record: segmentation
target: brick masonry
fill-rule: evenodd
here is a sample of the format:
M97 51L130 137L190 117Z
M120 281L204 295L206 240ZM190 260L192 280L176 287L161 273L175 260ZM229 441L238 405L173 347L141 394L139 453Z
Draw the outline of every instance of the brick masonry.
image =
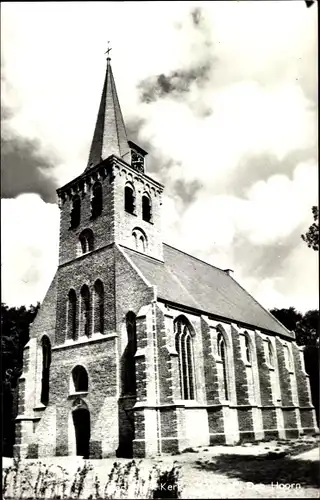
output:
M239 325L176 305L157 300L157 290L134 265L126 253L126 248L134 248L133 229L139 227L149 240L146 255L161 262L163 258L161 231L161 185L143 174L134 171L127 163L113 156L58 191L61 212L59 266L31 329L30 342L24 351L24 368L19 383L19 407L16 429L15 455L31 457L75 455L79 446L75 426L88 436L89 455L93 458L112 456L152 456L158 453L173 453L192 446L254 439L253 412L261 411L262 431L265 437L279 436L279 411L287 437L297 435L296 412L300 413L302 432L313 432L316 427L308 386L309 380L302 364L299 348L293 343L294 373L289 373L285 361L281 339L276 338L277 369L271 369L266 358L263 335L274 336L271 332L258 333L252 328L249 333L254 341L257 363L248 368L244 360ZM179 361L174 338L174 321L182 315L190 327L194 378L194 400L181 400ZM133 394L124 394L124 382L127 365L128 338L126 328L126 316L129 311L135 315L137 349L134 355L136 390ZM228 359L229 401L222 401L222 361L217 358L216 345L218 320L228 339ZM41 403L42 365L42 339L45 334L51 343L50 389L48 405ZM88 373L88 389L75 394L71 373L78 364ZM93 219L91 213L93 185L98 182L102 185L102 214ZM97 331L97 304L94 289L98 279L103 285L103 331ZM135 215L124 212L124 188L128 182L134 187L136 202ZM80 225L76 228L70 228L71 201L75 195L80 196L81 206ZM83 230L91 230L94 238L94 249L81 255L78 238ZM69 290L74 290L76 298L76 333L74 341L70 332ZM152 204L152 221L142 221L142 194L149 193ZM254 402L249 394L250 374L259 382L259 396ZM85 285L89 292L89 308L86 317L81 289ZM89 424L76 424L75 413L89 414ZM280 388L281 398L275 401L271 381L275 378ZM293 378L297 384L298 404L294 404L291 388ZM86 333L83 327L85 316L90 328Z

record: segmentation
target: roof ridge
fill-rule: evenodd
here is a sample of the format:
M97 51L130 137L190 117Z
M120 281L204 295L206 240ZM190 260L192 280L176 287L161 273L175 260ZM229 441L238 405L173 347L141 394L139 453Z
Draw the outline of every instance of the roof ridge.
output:
M192 258L200 262L218 270L225 274L225 275L230 277L224 270L205 261L186 252L166 243L163 243L163 245L164 245L171 248ZM234 281L236 281L235 279Z
M235 280L234 280L237 285L248 294L261 309L265 312L274 320L283 328L289 333L292 333L292 331L287 329L273 314L255 299L252 294L245 289L240 283Z
M291 331L286 328L276 317L272 315L272 313L258 302L252 295L252 294L247 291L240 283L227 273L220 268L217 267L211 264L191 255L186 252L176 248L166 243L162 244L188 256L200 262L220 271L234 281L245 293L249 295L254 302L266 313L283 328L286 332L291 333Z

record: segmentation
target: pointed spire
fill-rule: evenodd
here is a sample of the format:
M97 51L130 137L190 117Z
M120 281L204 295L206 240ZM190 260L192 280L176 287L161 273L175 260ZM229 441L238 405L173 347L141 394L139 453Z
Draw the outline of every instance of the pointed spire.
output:
M113 154L123 159L130 163L130 149L128 144L125 126L118 98L110 61L109 53L111 49L108 49L106 74L98 114L86 170L96 165Z

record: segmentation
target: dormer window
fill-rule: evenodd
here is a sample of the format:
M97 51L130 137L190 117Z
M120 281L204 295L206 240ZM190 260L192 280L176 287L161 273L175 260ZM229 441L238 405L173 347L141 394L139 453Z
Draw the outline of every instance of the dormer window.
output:
M147 152L137 145L132 142L133 141L128 141L129 146L131 150L131 165L136 171L140 173L144 173L145 167L145 157L147 154Z
M134 151L132 151L131 158L131 165L138 171L142 173L144 172L144 159L142 155Z

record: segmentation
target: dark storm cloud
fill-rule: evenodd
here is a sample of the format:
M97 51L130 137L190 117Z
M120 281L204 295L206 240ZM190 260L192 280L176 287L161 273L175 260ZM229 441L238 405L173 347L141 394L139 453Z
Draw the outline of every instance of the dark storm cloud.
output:
M205 17L203 10L197 7L190 12L193 29L202 32L201 40L197 40L198 48L205 57L201 57L202 62L187 69L178 68L167 74L163 73L151 76L141 81L137 86L139 93L140 100L146 103L150 103L162 98L170 94L174 98L179 99L183 97L186 93L190 91L190 86L195 82L200 86L205 82L209 80L211 70L214 59L208 48L212 49L212 44L211 27L206 26ZM199 110L203 116L207 116L212 111L208 109ZM184 30L185 26L183 22L176 25L178 31ZM188 36L191 36L188 30ZM190 27L186 29L190 30Z
M211 67L211 62L208 60L204 65L186 70L175 70L166 75L165 74L155 75L141 81L137 86L141 102L150 103L155 101L169 94L171 94L176 97L182 94L189 92L191 84L196 81L198 83L202 82L208 78Z
M199 26L202 20L202 12L200 8L198 7L191 11L191 15L193 23L195 26Z
M285 175L290 179L292 179L295 168L301 162L307 161L311 159L317 161L315 157L315 150L313 149L295 150L290 152L281 160L271 153L267 153L256 155L249 155L242 159L234 170L231 177L224 176L220 188L217 181L215 191L216 195L219 191L226 192L230 195L241 197L245 196L248 189L255 183L261 180L265 181L270 177L277 174Z
M58 187L51 176L47 176L40 170L42 169L49 175L54 167L54 158L45 157L40 151L39 145L37 141L19 137L9 128L9 122L11 114L8 108L1 102L1 198L13 198L24 193L38 193L45 202L52 203L56 201L55 190Z

